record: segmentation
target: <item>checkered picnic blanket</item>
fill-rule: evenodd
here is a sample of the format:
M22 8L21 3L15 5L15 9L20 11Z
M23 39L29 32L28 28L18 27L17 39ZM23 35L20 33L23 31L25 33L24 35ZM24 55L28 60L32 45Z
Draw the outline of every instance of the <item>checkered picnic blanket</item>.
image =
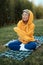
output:
M30 55L33 51L34 50L24 51L18 51L8 50L2 53L0 53L0 57L6 57L18 60L23 60L29 56L30 56ZM43 45L43 36L35 36L35 39L41 40L40 41L39 45L38 43L37 46L41 46L42 43Z

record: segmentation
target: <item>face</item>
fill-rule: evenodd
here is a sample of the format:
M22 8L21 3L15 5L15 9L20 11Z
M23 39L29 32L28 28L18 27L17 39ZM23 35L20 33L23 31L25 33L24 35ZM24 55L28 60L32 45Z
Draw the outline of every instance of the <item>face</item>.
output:
M29 13L28 15L25 11L22 15L22 19L24 23L27 23L29 19Z

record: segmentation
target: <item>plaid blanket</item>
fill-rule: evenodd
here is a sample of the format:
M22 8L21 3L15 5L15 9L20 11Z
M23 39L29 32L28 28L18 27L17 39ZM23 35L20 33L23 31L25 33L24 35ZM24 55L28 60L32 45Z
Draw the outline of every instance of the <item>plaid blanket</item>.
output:
M0 53L0 57L6 57L18 60L23 60L29 56L30 56L30 54L35 50L23 51L18 51L8 50L2 53ZM37 45L38 47L42 45L40 44L43 44L43 36L35 36L35 39L41 40L40 41L39 45L38 43Z

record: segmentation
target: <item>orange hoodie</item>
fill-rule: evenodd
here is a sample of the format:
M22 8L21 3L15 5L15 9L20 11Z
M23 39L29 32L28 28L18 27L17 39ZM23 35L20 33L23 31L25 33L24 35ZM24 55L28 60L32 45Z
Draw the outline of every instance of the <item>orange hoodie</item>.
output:
M33 14L29 9L30 16L28 21L27 24L24 24L22 20L21 20L18 22L17 27L14 27L14 31L17 32L17 33L19 37L18 39L23 43L26 44L31 41L35 41L33 34L34 34L34 27L35 25L33 23Z

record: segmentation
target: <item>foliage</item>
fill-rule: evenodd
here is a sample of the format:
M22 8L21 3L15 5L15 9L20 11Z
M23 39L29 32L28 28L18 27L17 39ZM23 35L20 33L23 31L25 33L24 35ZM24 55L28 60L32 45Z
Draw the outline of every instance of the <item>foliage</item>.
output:
M3 26L11 24L16 23L20 20L21 20L21 18L22 10L27 9L31 10L34 14L34 17L38 19L43 19L43 6L39 5L40 6L36 6L31 2L28 1L30 0L0 0L0 27Z

